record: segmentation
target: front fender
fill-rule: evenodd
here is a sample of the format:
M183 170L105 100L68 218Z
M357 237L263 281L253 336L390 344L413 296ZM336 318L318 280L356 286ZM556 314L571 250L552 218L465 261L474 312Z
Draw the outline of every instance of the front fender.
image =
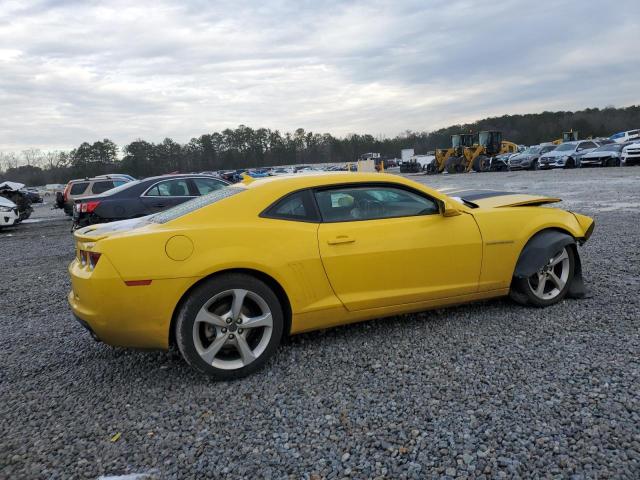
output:
M573 250L575 260L574 271L574 276L569 288L568 295L573 298L581 298L586 295L586 291L582 275L581 261L579 256L575 239L567 233L555 230L544 230L531 238L524 247L519 257L514 273L514 277L521 278L527 278L534 274L544 266L550 258L563 248L570 245Z

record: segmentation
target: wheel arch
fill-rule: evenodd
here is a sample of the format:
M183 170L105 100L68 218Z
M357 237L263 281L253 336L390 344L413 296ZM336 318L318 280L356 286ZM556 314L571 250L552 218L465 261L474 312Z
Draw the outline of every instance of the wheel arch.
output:
M290 300L284 289L279 282L269 275L259 270L248 268L229 268L212 273L200 279L192 285L185 291L177 303L173 312L169 328L169 337L168 342L170 347L176 345L175 332L175 325L179 313L183 305L193 290L203 283L213 278L230 273L239 273L252 276L262 281L270 287L278 298L283 309L284 321L284 326L282 335L283 339L290 335L292 316L292 310Z
M556 254L560 248L567 246L572 249L575 261L574 270L574 275L567 295L574 298L580 298L584 297L586 293L582 273L581 261L577 247L577 240L570 231L559 227L548 227L536 232L528 239L519 255L513 274L513 278L527 278L544 266L546 260Z

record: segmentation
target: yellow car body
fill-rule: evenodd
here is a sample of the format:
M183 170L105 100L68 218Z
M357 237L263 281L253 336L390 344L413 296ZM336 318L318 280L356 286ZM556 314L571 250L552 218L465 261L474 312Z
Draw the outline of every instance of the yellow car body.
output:
M68 300L75 315L102 341L115 346L167 349L173 339L172 324L185 297L203 280L232 270L251 274L264 281L279 295L286 318L285 333L294 334L348 323L507 295L518 259L529 239L546 228L564 232L579 242L587 239L594 224L590 218L562 210L538 205L559 201L539 196L506 194L476 194L473 203L463 203L452 193L446 194L399 176L373 173L330 173L267 178L228 187L240 192L161 224L145 218L85 227L74 232L78 255L69 267L72 285ZM437 214L339 222L301 221L264 216L265 209L293 191L349 185L387 185L410 190L434 200L440 208ZM92 269L89 253L100 255Z

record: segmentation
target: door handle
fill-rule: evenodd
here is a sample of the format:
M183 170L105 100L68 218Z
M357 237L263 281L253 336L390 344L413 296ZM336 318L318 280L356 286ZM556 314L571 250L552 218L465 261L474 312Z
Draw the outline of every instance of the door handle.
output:
M339 235L331 239L328 239L327 242L330 245L335 245L339 244L354 243L356 239L352 237L347 235Z
M152 205L155 207L159 208L163 208L167 205L163 203L156 203Z

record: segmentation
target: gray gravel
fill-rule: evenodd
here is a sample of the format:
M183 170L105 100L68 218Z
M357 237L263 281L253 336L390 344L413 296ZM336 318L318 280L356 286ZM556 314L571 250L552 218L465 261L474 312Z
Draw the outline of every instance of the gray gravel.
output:
M619 169L481 174L414 178L439 186L496 188L563 196L567 207L596 217L596 234L581 251L591 297L582 301L568 300L546 310L524 309L502 300L353 325L294 337L262 372L239 382L214 383L192 372L176 354L116 349L96 343L71 320L65 298L69 285L65 269L73 254L69 220L45 206L35 211L37 221L0 234L0 353L0 478L95 478L101 475L147 473L147 478L428 478L432 477L483 478L509 477L640 478L640 257L640 168Z

